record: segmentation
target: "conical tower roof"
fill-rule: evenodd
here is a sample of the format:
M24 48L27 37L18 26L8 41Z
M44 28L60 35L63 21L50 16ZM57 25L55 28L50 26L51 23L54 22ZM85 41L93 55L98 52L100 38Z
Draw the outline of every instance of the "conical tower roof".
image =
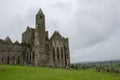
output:
M40 8L37 14L39 14L44 15L44 14L41 8Z

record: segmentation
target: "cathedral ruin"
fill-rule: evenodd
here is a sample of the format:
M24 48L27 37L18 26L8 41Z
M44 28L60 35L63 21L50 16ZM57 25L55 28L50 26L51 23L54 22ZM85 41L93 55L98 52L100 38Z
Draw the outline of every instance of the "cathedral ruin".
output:
M45 16L41 9L40 9L36 15L36 23L35 28L30 28L29 25L24 33L23 31L22 38L22 43L19 43L17 40L14 44L8 36L3 40L4 39L0 39L0 64L11 64L28 65L39 66L60 68L69 67L70 65L70 58L69 43L68 38L66 38L62 37L58 31L55 31L51 37L50 39L48 36L48 31L45 30Z

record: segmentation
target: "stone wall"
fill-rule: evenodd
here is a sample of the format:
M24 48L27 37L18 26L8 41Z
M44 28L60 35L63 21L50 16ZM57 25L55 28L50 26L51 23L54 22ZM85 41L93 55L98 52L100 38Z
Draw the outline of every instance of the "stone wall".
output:
M29 44L34 45L35 41L35 29L27 27L26 31L22 34L22 43L26 43Z
M0 45L0 63L3 64L24 64L25 62L25 58L26 48L19 45L11 44L7 45Z
M53 52L52 50L53 54L52 52L53 63L54 67L65 67L70 65L70 61L69 52L68 40L67 40L60 35L59 32L55 31L52 37L51 37L50 41L52 45L52 48Z

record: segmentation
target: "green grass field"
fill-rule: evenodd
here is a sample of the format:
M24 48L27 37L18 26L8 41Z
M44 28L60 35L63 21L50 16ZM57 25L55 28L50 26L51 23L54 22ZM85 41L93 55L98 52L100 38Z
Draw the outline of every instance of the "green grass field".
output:
M112 74L113 73L101 72L96 72L96 71L91 69L87 70L83 71L85 70L73 70L57 69L45 68L39 67L35 67L19 66L4 65L0 65L0 68L4 68L4 70L0 70L0 80L120 80L120 75Z

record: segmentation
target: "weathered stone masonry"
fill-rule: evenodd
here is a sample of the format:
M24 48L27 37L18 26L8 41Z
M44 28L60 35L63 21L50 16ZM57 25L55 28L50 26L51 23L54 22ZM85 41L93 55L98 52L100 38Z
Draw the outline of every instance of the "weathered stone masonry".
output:
M26 30L22 35L22 43L20 43L17 41L14 43L12 43L11 39L8 37L4 40L1 39L0 42L0 63L3 64L13 64L30 65L38 66L53 67L62 67L60 68L69 67L70 65L70 57L69 46L69 42L68 38L66 38L62 37L58 31L55 31L51 37L50 40L48 36L48 31L46 31L45 26L45 16L41 9L40 9L36 15L36 22L35 29L28 26Z

